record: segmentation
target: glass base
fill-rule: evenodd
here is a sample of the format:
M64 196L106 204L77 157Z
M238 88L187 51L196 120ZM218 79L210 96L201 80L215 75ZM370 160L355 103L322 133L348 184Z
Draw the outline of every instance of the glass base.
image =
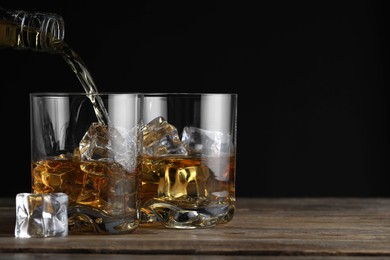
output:
M220 204L218 203L206 205L202 207L188 209L180 207L171 202L157 199L151 199L145 203L141 211L141 223L153 223L158 222L167 228L180 229L194 229L215 227L216 225L230 222L233 218L235 211L235 205L231 203L224 203Z
M89 234L93 233L110 234L126 234L131 233L137 229L140 222L135 211L125 216L110 216L101 211L91 207L85 206L76 205L69 208L68 221L69 233L74 234Z

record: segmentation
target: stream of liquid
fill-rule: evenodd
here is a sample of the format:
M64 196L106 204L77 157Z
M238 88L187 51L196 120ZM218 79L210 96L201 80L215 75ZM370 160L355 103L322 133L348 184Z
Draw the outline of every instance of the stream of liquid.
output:
M68 64L79 80L85 92L88 96L91 101L97 118L99 123L103 125L109 125L110 121L109 117L103 102L98 94L97 88L90 73L87 68L80 56L72 49L68 45L63 42L59 42L55 44L56 48L61 55Z
M85 92L88 96L92 103L98 122L104 125L108 125L110 122L106 109L100 97L96 86L84 62L78 54L64 42L59 40L54 39L48 34L46 38L41 36L42 32L33 28L25 28L22 30L17 24L7 21L0 20L0 47L13 47L19 49L30 49L38 51L53 53L51 52L59 53L70 67L77 77L81 84ZM49 48L46 46L52 46Z

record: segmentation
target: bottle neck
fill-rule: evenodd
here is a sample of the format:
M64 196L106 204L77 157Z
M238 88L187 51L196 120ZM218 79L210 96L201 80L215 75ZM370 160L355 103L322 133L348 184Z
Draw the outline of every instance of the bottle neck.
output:
M0 45L7 45L11 47L22 49L28 49L51 52L56 51L56 45L64 40L65 27L63 17L53 13L29 12L19 10L10 12L0 8L0 37L1 37L7 40L0 40Z

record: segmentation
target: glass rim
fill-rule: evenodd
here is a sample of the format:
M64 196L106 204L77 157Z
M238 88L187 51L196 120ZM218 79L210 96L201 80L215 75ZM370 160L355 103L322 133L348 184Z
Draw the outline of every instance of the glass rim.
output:
M44 92L30 92L29 95L32 96L86 96L91 95L89 96L110 95L129 95L152 96L196 96L219 95L234 96L238 96L238 93L220 92L214 92L216 93L210 92L166 92L109 92L107 91L94 93L78 92L48 92L42 91Z
M214 92L216 93L210 92L193 92L195 93L187 92L143 92L141 93L145 96L169 96L167 95L178 96L182 95L185 96L192 96L211 95L223 95L238 96L238 93L220 92Z
M76 92L30 92L29 95L32 96L90 96L109 95L143 95L143 93L139 92L102 92L94 93Z

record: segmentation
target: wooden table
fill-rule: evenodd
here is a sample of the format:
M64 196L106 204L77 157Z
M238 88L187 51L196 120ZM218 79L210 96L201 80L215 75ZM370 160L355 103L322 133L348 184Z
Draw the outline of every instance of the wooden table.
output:
M104 259L111 255L117 259L276 259L280 260L289 259L390 259L390 198L237 198L237 213L230 223L208 229L188 230L180 230L166 229L159 225L143 225L132 234L122 235L71 235L61 238L27 238L23 239L14 237L15 209L13 200L0 199L0 258L9 259L41 259Z

